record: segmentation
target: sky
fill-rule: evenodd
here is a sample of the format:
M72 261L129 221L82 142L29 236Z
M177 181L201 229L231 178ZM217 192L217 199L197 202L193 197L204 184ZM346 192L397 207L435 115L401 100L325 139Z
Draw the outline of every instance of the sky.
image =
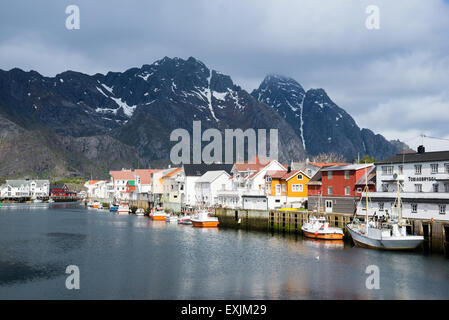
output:
M117 71L152 63L166 56L186 59L192 56L204 62L208 67L230 75L235 83L250 92L257 87L266 75L273 73L293 77L306 89L323 87L333 101L353 116L358 125L382 134L388 139L400 139L415 148L424 141L428 151L449 150L449 140L424 139L419 135L449 139L449 0L397 0L393 1L359 0L176 0L155 1L125 0L42 0L38 1L2 0L0 4L0 69L7 70L16 67L26 70L35 70L50 77L69 69L90 74ZM77 5L80 10L80 30L66 29L67 5ZM365 24L369 14L365 11L370 4L379 7L379 29L368 29Z

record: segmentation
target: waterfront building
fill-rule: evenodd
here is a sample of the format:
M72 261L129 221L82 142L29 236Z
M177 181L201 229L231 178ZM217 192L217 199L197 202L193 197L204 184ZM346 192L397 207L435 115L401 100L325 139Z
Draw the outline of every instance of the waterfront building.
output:
M308 188L307 183L311 178L301 170L291 170L289 166L288 171L282 170L267 171L265 175L265 193L268 199L268 209L276 209L288 207L297 208L304 206L308 196Z
M129 169L123 169L119 171L110 171L111 178L110 182L112 183L112 188L111 192L112 198L115 198L117 200L129 200L130 193L127 192L127 185L129 181L134 181L135 177L134 172Z
M6 180L6 183L1 186L0 189L1 198L27 198L38 199L45 198L49 197L50 191L50 184L49 180L37 180L28 179L24 180Z
M130 194L129 197L132 200L138 200L149 201L151 200L152 188L151 178L153 173L160 171L160 169L136 169L134 172L134 188L128 188Z
M291 165L291 170L300 170L304 172L307 176L312 177L319 172L321 168L340 165L349 165L352 163L331 163L317 162L313 162L309 161L309 159L304 160L306 161L300 162L292 162Z
M268 207L268 199L265 190L265 175L267 171L282 171L287 172L288 166L282 164L275 160L272 160L267 163L261 163L258 159L253 163L236 163L232 166L231 173L231 178L232 183L224 189L219 190L217 194L218 205L229 208L257 208L259 209L264 207L265 211Z
M113 188L112 183L108 182L110 181L100 180L88 180L84 185L84 186L87 190L85 195L89 198L97 199L101 200L102 199L107 199L111 198L110 190Z
M168 209L176 211L181 211L181 199L179 191L183 189L184 185L180 183L181 177L180 171L181 173L182 168L180 167L177 168L171 168L165 175L161 177L162 182L164 191L162 198L161 197L163 203L164 209Z
M223 170L217 171L208 171L195 181L195 192L197 197L200 202L209 207L214 206L218 204L218 191L225 189L230 187L232 183L229 173Z
M156 170L151 173L151 177L150 181L151 185L150 190L150 199L151 207L155 207L156 206L161 208L164 196L164 182L163 177L165 176L174 170L173 168L167 168L169 169L164 169Z
M200 177L204 175L207 171L224 171L229 175L234 164L223 164L219 163L207 164L203 163L201 164L184 164L181 171L180 171L176 181L179 186L179 192L182 205L191 206L195 206L201 204L200 194L197 194L196 183Z
M374 166L373 164L354 164L350 165L325 166L307 183L308 187L308 209L310 210L328 213L332 213L349 215L353 215L356 210L356 205L359 200L363 190L360 186L363 180L363 176L372 173ZM370 190L374 191L376 187L372 184L369 185Z
M425 223L432 221L449 222L449 216L447 211L449 210L449 151L431 152L425 152L425 147L419 146L418 152L401 154L397 155L376 163L377 168L376 183L376 192L369 193L372 204L369 208L369 215L375 214L382 215L396 213L397 179L399 179L401 187L402 209L402 216L406 219L419 220ZM365 215L363 201L359 207L358 213Z
M77 193L70 190L66 184L61 184L54 183L50 184L50 196L53 197L60 197L67 198L76 197L77 195Z

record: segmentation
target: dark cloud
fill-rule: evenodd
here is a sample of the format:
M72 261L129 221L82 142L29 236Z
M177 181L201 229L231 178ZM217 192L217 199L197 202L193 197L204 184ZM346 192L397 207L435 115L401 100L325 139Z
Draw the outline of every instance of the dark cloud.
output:
M418 0L376 1L380 9L380 30L365 29L366 8L373 1L354 1L220 0L117 1L105 0L39 1L5 0L0 4L0 69L18 67L36 70L46 75L52 75L70 69L90 73L124 70L128 68L150 63L164 56L197 57L212 68L231 75L236 83L250 91L258 85L267 73L285 74L296 79L306 88L323 87L336 102L354 116L359 125L370 128L391 138L399 137L405 140L422 132L437 136L448 136L446 111L449 107L449 57L449 4L441 0ZM69 31L65 27L65 7L72 4L78 5L81 11L81 29ZM423 106L432 112L423 113Z

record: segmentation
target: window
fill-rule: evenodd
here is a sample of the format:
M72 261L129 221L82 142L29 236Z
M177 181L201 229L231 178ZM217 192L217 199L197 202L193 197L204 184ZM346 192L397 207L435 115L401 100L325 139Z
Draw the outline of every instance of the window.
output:
M327 176L328 176L328 180L332 180L333 176L333 175L332 171L328 171Z
M282 186L282 192L285 192L286 190L286 186L284 183Z
M301 174L300 173L297 177L298 180L303 180L303 175Z
M301 184L293 184L292 187L292 191L295 192L302 192L303 190L303 185Z
M382 166L382 175L392 175L393 173L393 166Z
M345 195L350 195L350 188L351 187L347 186L345 188Z
M446 214L446 206L445 204L441 204L440 206L439 204L439 214L443 215Z
M422 192L422 184L415 184L415 192Z
M360 188L357 188L357 193L362 193L363 189L362 191L362 188L358 187Z
M270 176L266 176L266 182L271 182L272 181Z
M433 174L437 174L438 172L438 164L431 164L431 173Z
M384 211L384 203L379 203L378 208L379 206L379 211Z
M333 188L332 187L328 187L328 194L331 195L333 194Z
M310 169L308 169L307 172L310 178L312 175L312 170Z
M411 204L411 212L413 213L417 213L418 208L418 204Z
M448 193L449 193L449 184L445 184L444 187L445 185L445 192Z
M438 193L439 191L439 184L433 184L433 192Z
M271 184L266 184L266 192L267 194L271 194Z
M389 185L387 184L382 184L382 192L388 192L389 190Z
M399 165L398 168L399 174L403 174L403 165Z
M420 175L422 172L422 165L415 165L415 173L416 175Z
M350 171L345 171L345 180L349 180L350 178Z
M277 195L280 194L281 190L281 185L280 184L276 184L276 193Z
M445 173L449 174L449 163L446 163L445 166Z

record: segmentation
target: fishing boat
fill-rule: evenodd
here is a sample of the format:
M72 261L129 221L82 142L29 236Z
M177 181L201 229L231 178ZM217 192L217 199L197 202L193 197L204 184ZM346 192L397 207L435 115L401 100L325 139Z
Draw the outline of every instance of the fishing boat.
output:
M211 217L206 209L200 209L191 219L194 228L195 227L210 228L214 228L218 227L219 223L219 221L217 217Z
M344 232L341 228L329 227L329 222L327 222L325 216L321 216L321 203L322 195L320 194L319 200L319 204L317 205L318 217L311 216L308 220L301 228L305 237L322 240L342 240L344 236Z
M96 209L100 208L100 205L102 207L101 203L98 201L94 201L92 205L92 208L96 208Z
M55 201L54 200L50 198L48 201L48 203L54 203Z
M129 214L130 211L129 206L127 203L123 202L121 203L120 204L117 210L118 215L119 214Z
M109 207L109 211L112 212L118 212L119 206L120 205L114 204L111 203Z
M344 236L343 230L340 228L335 228L329 227L329 224L324 217L310 217L308 222L304 224L301 228L303 232L305 237L316 239L329 240L342 240Z
M366 209L365 221L363 222L358 219L354 219L352 223L348 224L347 227L356 246L382 250L412 250L417 248L424 240L424 236L408 235L406 229L408 222L402 218L402 208L401 191L403 178L394 173L393 178L396 182L397 188L397 196L393 208L397 208L397 218L388 219L386 216L376 221L373 219L370 220L368 215L369 203L368 197L369 191L368 186L365 186Z
M169 214L165 213L165 211L160 209L158 210L157 210L149 217L151 217L153 221L166 221L166 218L170 216Z
M138 208L135 213L137 217L138 216L143 216L144 214L144 210L142 208Z
M35 199L34 198L33 203L41 203L44 202L40 199Z

